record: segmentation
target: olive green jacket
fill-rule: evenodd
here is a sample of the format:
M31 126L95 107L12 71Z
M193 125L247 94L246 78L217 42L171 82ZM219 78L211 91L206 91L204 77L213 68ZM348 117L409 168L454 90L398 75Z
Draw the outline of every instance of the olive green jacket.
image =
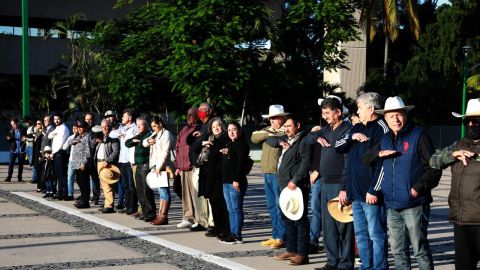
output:
M253 132L251 137L251 141L256 144L262 143L262 147L261 166L262 172L266 173L270 173L277 174L277 166L279 157L281 153L281 149L272 147L266 143L266 139L270 136L285 136L283 129L275 130L269 126L261 130Z

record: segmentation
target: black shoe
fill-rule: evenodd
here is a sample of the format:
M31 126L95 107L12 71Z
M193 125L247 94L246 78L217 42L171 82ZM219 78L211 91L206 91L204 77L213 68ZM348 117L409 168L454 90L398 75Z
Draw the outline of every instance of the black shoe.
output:
M232 235L228 235L230 236L226 237L219 241L222 243L227 244L236 244L236 240L234 236Z
M135 219L140 220L145 220L146 217L142 214L136 217L135 218Z
M128 208L125 212L125 214L130 215L131 215L137 212L137 210L129 209Z
M309 244L309 249L308 254L318 254L319 252L319 246L315 244Z
M336 267L328 265L327 263L326 265L320 268L314 268L317 270L338 270Z
M207 229L201 225L197 223L195 227L195 225L190 227L190 231L206 231Z
M83 209L90 208L90 204L88 202L84 203L85 202L80 202L76 204L76 208L81 209Z
M205 236L210 237L215 237L219 234L214 230L211 230L209 229L205 234Z
M231 234L219 233L217 234L216 235L217 239L222 240L225 238L229 237L230 235ZM208 232L204 235L209 236L206 234L210 233Z
M23 182L22 178L18 178L18 182Z
M156 216L150 216L152 217L147 217L143 220L146 222L150 222L156 219Z
M8 178L4 179L4 182L11 182L11 178L6 177Z
M124 204L119 204L115 207L115 211L120 213L124 213L126 212L126 208L125 208Z
M106 214L110 213L114 213L115 212L113 208L107 208L103 207L99 209L100 212Z
M45 198L49 198L53 195L50 193L46 193L41 197Z
M63 199L66 201L73 201L74 199L74 197L72 196L67 196Z

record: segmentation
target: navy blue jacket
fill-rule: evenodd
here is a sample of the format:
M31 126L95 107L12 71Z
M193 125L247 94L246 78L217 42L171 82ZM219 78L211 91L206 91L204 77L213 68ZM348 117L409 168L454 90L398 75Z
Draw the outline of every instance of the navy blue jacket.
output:
M348 198L351 201L355 200L365 202L367 192L373 195L378 196L379 191L375 191L374 187L380 183L379 179L374 177L375 176L375 172L381 168L381 162L375 162L371 164L366 164L363 162L363 158L368 149L378 144L384 134L388 132L389 128L383 119L378 119L369 122L365 125L361 123L356 124L342 139L336 141L335 146L336 151L342 154L347 153L347 166L344 180ZM356 133L361 133L370 139L365 142L360 142L351 138Z
M392 131L384 135L379 145L379 150L396 150L397 154L383 158L381 170L376 175L381 178L381 189L387 209L391 209L399 211L405 209L412 208L432 201L431 190L438 185L442 171L437 169L430 168L429 163L429 159L435 151L434 145L428 135L420 128L411 125L407 125L398 133L396 139ZM411 194L411 187L420 194L417 198L413 198ZM380 187L375 189L379 190Z

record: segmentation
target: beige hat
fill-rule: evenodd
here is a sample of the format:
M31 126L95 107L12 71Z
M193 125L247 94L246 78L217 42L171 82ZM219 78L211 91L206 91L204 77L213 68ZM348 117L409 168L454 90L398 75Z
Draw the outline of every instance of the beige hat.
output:
M334 199L329 200L327 207L330 214L334 219L340 222L344 223L348 223L353 221L353 217L352 204L343 206L339 203L339 197L332 198Z
M118 167L114 165L110 165L109 167L105 167L100 170L99 173L99 179L103 182L107 184L113 184L117 182L120 178L120 171Z
M284 215L288 218L292 220L299 220L302 216L304 211L303 196L301 189L297 187L295 190L292 190L287 187L282 190L282 191L279 197L279 204L282 211Z
M478 99L470 99L468 102L465 115L453 112L452 113L453 116L458 118L465 117L480 117L480 98L476 98Z
M46 147L45 145L43 152L46 153L47 152L52 153L52 148L51 147L47 145Z
M390 111L403 110L408 111L414 108L416 106L410 105L406 106L403 101L401 97L397 96L393 97L391 97L387 98L386 102L383 110L375 110L376 113L383 114Z
M261 116L264 118L270 118L278 116L284 116L289 115L289 113L285 113L284 108L282 105L275 104L269 106L269 111L268 115L265 114Z

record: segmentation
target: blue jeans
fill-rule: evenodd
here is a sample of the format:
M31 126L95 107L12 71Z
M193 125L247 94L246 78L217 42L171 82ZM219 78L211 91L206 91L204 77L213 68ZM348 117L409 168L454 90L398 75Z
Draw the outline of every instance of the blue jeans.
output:
M162 188L158 188L158 189L160 200L165 200L169 202L169 203L171 202L170 189L169 187L160 187Z
M286 251L289 252L295 253L299 255L308 257L309 245L309 232L308 207L304 207L304 211L302 216L300 219L295 221L288 218L282 213L282 217L285 223L286 227ZM303 196L303 200L304 206L308 206L308 198L309 190L306 188L301 188Z
M267 202L267 207L270 214L272 226L272 238L277 239L285 240L285 225L282 219L282 215L279 204L280 188L278 184L276 174L269 173L265 173L264 177L265 181L264 185L265 189L265 193Z
M67 184L68 196L73 196L74 192L74 191L75 172L72 166L72 161L69 161L68 163L67 176Z
M319 178L311 187L311 207L312 215L310 225L310 244L318 246L319 242L319 238L321 233L322 228L321 205L321 182Z
M36 169L35 163L33 161L33 146L26 146L25 151L26 155L27 155L30 166L32 169L32 183L34 183L38 182L38 175Z
M324 242L327 258L327 265L337 268L348 269L353 269L354 255L354 237L353 222L347 223L342 223L333 219L329 212L327 207L328 201L338 196L340 189L340 184L334 183L324 183L321 184L321 196L322 218L322 223L324 232Z
M387 236L386 213L383 205L372 205L359 201L354 201L352 206L353 210L353 220L357 246L362 263L360 269L376 269L388 269L388 255Z
M16 160L18 159L18 172L17 176L18 180L22 179L23 165L23 163L25 159L25 153L17 154L19 153L9 152L9 160L8 173L7 178L10 179L12 178L13 172L13 168Z
M228 212L229 216L230 230L232 234L236 236L241 238L242 236L241 232L242 230L244 219L243 204L245 193L246 193L247 185L240 185L240 191L237 192L234 188L232 184L227 184L223 183L223 193L227 207Z
M389 242L394 259L395 269L411 269L411 261L409 256L406 252L408 243L405 242L405 235L408 235L410 243L412 244L414 256L416 257L417 263L420 270L433 269L433 261L427 237L427 230L429 221L430 209L429 203L419 206L398 211L390 209L387 212L387 224L389 232Z

